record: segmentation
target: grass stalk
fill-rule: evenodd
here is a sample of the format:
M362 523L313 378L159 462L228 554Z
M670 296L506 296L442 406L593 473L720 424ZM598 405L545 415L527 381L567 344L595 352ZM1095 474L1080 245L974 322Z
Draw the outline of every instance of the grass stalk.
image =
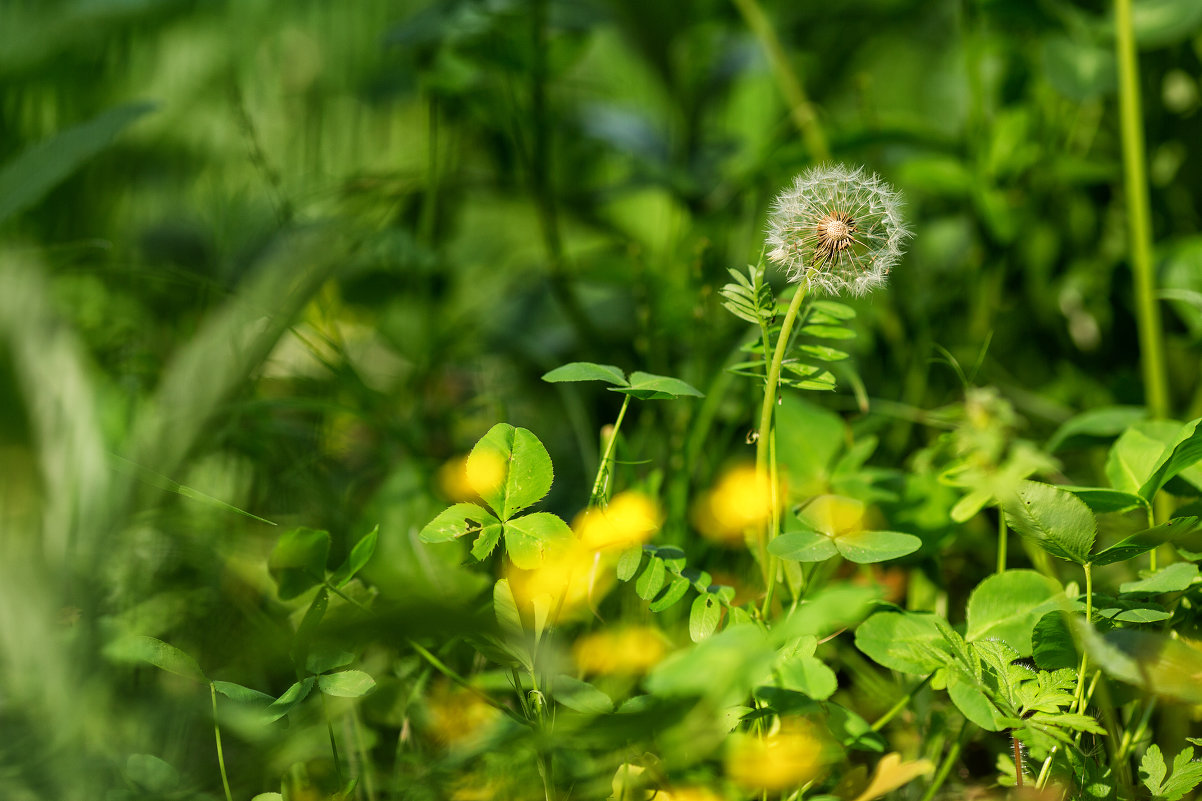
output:
M631 395L626 394L621 407L610 434L607 438L604 449L590 495L589 506L597 506L604 496L609 472L609 466L620 429L630 402Z
M233 801L226 768L224 761L223 749L220 730L217 715L217 696L215 685L210 681L210 687L216 749L221 777L226 801Z
M1146 151L1143 133L1138 69L1132 20L1131 0L1115 0L1116 52L1118 67L1121 135L1127 210L1129 221L1129 255L1132 267L1146 406L1152 418L1166 418L1169 413L1169 401L1162 330L1153 269L1149 194L1146 171Z

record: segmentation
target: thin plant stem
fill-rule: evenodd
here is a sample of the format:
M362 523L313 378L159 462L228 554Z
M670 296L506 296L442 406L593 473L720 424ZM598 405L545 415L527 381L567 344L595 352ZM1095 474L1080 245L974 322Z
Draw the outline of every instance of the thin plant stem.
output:
M764 573L766 593L762 614L766 615L770 605L775 583L776 560L767 553L768 542L775 537L780 525L780 514L779 505L776 501L776 487L771 484L770 476L775 472L769 465L770 445L773 426L773 418L782 364L789 345L793 327L806 295L805 287L799 285L783 319L773 356L768 369L756 444L756 461L757 475L761 481L769 481L771 493L770 525L767 531L761 531L759 541L759 554Z
M771 65L778 86L789 108L791 118L800 133L812 158L817 161L825 161L831 158L830 147L813 107L799 79L789 63L787 56L771 22L756 0L732 0L763 49Z
M217 715L217 696L215 685L210 681L210 686L216 748L220 773L225 794L227 801L233 801L224 760L221 736Z
M1050 775L1050 769L1053 757L1057 749L1053 747L1048 756L1044 761L1036 780L1035 787L1038 790L1043 788L1048 776Z
M345 781L342 770L339 752L332 724L328 712L325 694L323 692L321 696L323 716L326 721L331 750L339 789L345 788Z
M965 721L956 740L950 747L938 769L932 782L919 801L931 801L934 797L949 774L952 768L958 760L963 744L966 739L970 723Z
M1115 0L1116 52L1118 67L1121 135L1127 208L1129 221L1129 252L1132 265L1146 407L1153 418L1166 418L1169 412L1169 397L1165 365L1163 333L1156 297L1155 277L1153 272L1149 193L1146 172L1146 153L1142 123L1139 77L1132 20L1132 0Z
M1126 759L1132 749L1140 741L1157 704L1158 697L1153 695L1147 703L1136 727L1125 731L1117 753L1117 759Z
M1088 665L1088 654L1083 649L1082 653L1077 685L1077 712L1083 715L1087 701L1085 690L1085 678ZM1087 625L1092 625L1092 599L1093 587L1091 563L1087 563L1083 566L1086 582L1086 598L1085 602L1086 606L1085 615Z
M908 691L895 704L873 723L870 727L872 731L879 731L902 710L907 707L914 694L916 693L930 682L934 675L933 673L928 675Z
M590 495L589 506L597 506L604 494L605 487L609 474L609 467L617 438L632 395L626 394L610 435L607 439Z
M1004 573L1006 570L1007 558L1007 540L1008 534L1004 511L999 504L998 513L998 534L997 557L997 573Z
M458 685L472 693L489 705L495 708L515 721L526 725L528 721L515 713L507 706L500 703L475 687L440 660L432 653L411 638L408 643L436 670Z

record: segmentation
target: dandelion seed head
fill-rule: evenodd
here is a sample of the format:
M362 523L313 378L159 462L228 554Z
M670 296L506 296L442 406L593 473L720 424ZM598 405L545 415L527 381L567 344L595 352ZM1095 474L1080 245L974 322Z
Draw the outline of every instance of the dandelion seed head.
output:
M884 284L890 271L902 255L904 242L911 234L900 215L901 197L895 190L874 174L836 164L811 168L796 178L791 187L780 193L773 202L767 230L768 260L787 269L790 282L804 284L810 292L833 295L846 294L858 296Z

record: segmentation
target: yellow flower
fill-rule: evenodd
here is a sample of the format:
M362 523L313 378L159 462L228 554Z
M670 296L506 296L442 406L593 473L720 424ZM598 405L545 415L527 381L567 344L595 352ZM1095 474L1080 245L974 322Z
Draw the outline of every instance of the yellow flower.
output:
M641 493L627 490L615 496L606 508L593 508L585 511L576 519L574 527L581 542L587 549L598 550L610 548L623 549L646 542L655 534L660 525L661 513L654 501Z
M581 637L573 646L573 654L576 664L584 674L643 674L662 659L667 649L664 637L658 630L650 627L629 627L611 631L602 631Z
M612 587L615 577L612 570L605 569L599 553L585 547L576 539L566 544L548 551L541 565L533 570L520 570L510 564L506 572L516 604L523 614L535 618L545 614L549 622L572 616L588 607L590 601L601 598Z
M742 544L745 531L762 526L769 521L772 511L772 495L770 483L766 477L759 474L754 466L744 465L732 469L725 473L709 491L700 497L693 507L693 522L702 535L712 540L727 544Z
M732 736L728 745L725 763L727 776L741 787L757 790L780 791L800 786L818 777L826 761L827 743L815 734L808 722L797 720L785 720L777 732L764 736L740 733Z
M443 682L437 682L431 689L426 698L429 731L436 740L449 747L468 745L483 737L499 718L500 713L478 695L466 689Z

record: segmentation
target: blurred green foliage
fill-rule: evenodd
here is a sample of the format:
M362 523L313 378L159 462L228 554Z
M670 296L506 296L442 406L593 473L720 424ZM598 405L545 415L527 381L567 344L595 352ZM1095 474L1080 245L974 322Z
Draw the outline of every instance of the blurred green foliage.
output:
M585 504L599 452L597 434L622 405L617 394L539 379L561 363L584 360L678 377L707 393L705 400L632 405L613 481L663 498L666 544L688 542L688 502L732 461L749 459L757 387L724 373L740 356L746 326L723 310L719 287L760 252L765 211L773 194L823 154L807 151L764 49L734 4L718 0L349 0L5 0L0 3L0 793L5 799L219 797L206 692L100 656L101 646L124 633L161 637L198 658L205 673L278 693L296 680L288 660L299 609L280 601L266 565L282 526L329 530L331 570L378 523L377 555L347 592L378 593L381 615L369 629L351 618L351 600L329 613L381 687L339 734L379 761L373 790L436 798L391 776L424 776L436 788L456 766L405 747L420 663L405 641L478 630L484 576L459 569L462 554L424 549L416 533L448 504L439 471L499 421L535 430L557 467L549 508L569 519ZM949 428L941 410L963 401L968 383L995 387L1008 404L1005 425L1038 442L1079 409L1143 402L1127 249L1109 4L1089 0L850 0L840 3L762 3L837 161L866 165L903 191L915 239L887 289L855 302L858 335L838 393L818 397L822 453L804 468L823 482L842 441L877 436L872 483L891 486L896 524L926 540L919 572L929 584L941 563L990 568L990 554L942 553L956 496L923 472L902 483L895 471ZM1202 8L1196 0L1135 2L1158 270L1164 291L1172 405L1184 420L1202 416ZM225 742L236 797L278 789L281 776L333 791L323 730L301 722L279 738L233 720ZM619 742L650 716L668 722L699 713L665 702L621 731L571 730L568 743ZM543 748L508 720L494 736L515 754ZM1063 453L1065 473L1102 474L1099 451ZM692 546L733 573L754 573L751 560ZM950 592L962 600L972 583L951 571ZM609 776L597 778L580 797L605 797ZM513 779L538 785L531 761ZM872 686L863 664L845 668Z

